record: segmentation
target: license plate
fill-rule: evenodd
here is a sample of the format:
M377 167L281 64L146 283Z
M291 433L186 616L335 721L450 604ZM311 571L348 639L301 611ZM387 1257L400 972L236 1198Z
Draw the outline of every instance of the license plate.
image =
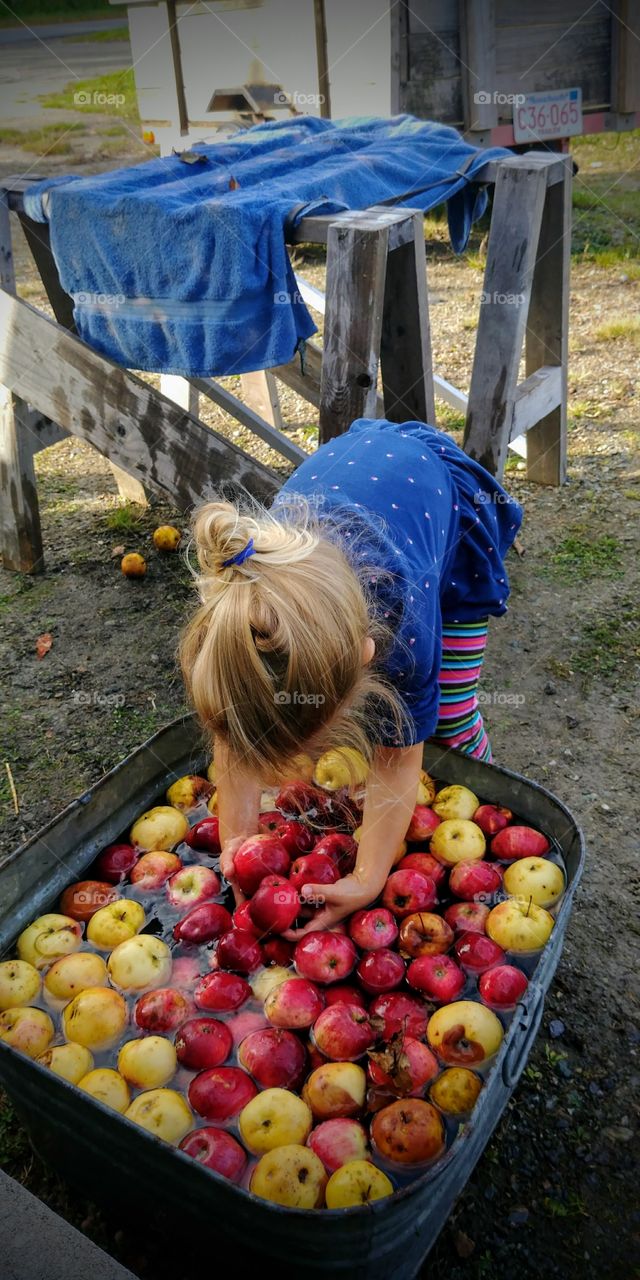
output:
M562 90L553 90L520 95L521 100L514 103L513 122L514 138L516 142L534 142L580 134L582 130L582 92L580 87Z

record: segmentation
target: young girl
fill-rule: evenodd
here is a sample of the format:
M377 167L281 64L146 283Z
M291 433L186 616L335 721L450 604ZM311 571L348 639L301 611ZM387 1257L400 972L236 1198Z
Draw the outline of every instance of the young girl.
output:
M330 745L355 745L370 760L356 870L332 886L304 886L304 896L323 895L325 905L308 928L324 928L372 902L381 891L413 811L425 739L488 761L492 756L476 698L489 617L504 614L509 590L503 559L519 528L522 511L493 477L461 451L448 436L423 424L361 419L306 460L283 486L271 509L243 514L229 501L208 502L195 515L194 533L201 572L198 582L202 603L183 636L181 659L188 690L215 749L223 872L234 886L234 854L242 840L257 832L261 787L286 773L300 751L316 756Z

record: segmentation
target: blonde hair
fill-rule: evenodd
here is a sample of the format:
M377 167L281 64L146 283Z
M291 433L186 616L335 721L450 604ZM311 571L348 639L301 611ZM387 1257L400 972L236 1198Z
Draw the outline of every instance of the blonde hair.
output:
M320 523L306 501L296 497L290 506L278 505L277 514L256 505L244 512L227 500L207 502L194 514L193 533L199 569L196 580L202 602L181 636L180 659L189 696L208 735L222 738L231 755L261 779L284 774L293 757L305 748L316 756L333 744L354 746L370 759L375 742L391 733L400 738L408 718L400 698L373 666L363 666L363 644L371 635L380 654L392 638L371 607L364 583L370 567L357 573L342 549L340 531ZM246 549L252 539L253 551L241 564L229 562Z

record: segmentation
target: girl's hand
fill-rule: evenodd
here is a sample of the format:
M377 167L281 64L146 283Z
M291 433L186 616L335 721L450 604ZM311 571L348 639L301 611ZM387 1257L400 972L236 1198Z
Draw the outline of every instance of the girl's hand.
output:
M380 884L360 877L355 872L330 885L310 884L303 886L300 896L304 899L324 900L324 905L302 929L286 931L283 935L286 939L297 941L309 932L330 928L347 916L358 910L369 906L378 896L382 888Z
M246 838L245 836L240 836L226 842L221 852L220 859L220 869L222 874L229 883L232 889L235 898L236 906L245 900L244 896L237 883L235 875L234 857L238 849L244 842Z

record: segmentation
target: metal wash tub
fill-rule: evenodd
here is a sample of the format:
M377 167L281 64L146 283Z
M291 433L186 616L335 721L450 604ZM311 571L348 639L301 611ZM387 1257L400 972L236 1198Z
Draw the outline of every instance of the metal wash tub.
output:
M555 839L564 858L568 882L553 932L512 1021L470 1121L439 1164L389 1199L334 1213L291 1210L272 1205L227 1182L0 1042L0 1077L39 1155L98 1203L123 1212L154 1214L160 1238L180 1221L191 1243L208 1239L220 1259L233 1247L244 1263L291 1280L301 1272L318 1279L347 1273L354 1280L411 1280L438 1235L490 1137L523 1070L542 1018L544 998L559 961L574 894L584 865L584 837L567 808L544 788L496 765L488 765L426 745L423 764L439 781L468 785L483 799L507 806ZM99 851L124 833L139 814L160 798L173 778L202 769L207 757L194 718L185 717L162 729L0 866L0 954L12 946L16 936L36 915L50 908L67 884L81 877Z

